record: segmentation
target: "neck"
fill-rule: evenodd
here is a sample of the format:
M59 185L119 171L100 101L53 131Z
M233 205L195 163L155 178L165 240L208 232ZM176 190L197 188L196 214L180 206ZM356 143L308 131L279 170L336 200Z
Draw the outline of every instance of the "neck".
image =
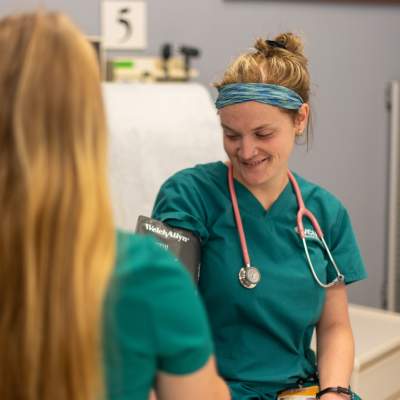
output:
M288 175L285 169L282 173L272 178L265 183L261 185L249 186L238 177L236 176L234 170L234 177L242 183L257 199L263 206L267 211L277 199L283 191L286 186L288 182Z

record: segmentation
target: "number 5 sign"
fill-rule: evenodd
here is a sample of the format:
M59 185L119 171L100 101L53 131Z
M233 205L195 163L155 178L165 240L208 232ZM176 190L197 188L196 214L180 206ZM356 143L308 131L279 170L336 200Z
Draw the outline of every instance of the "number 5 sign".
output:
M113 1L103 1L102 6L102 29L103 45L105 49L145 49L147 44L146 35L146 2L136 0L132 1L123 1L115 0Z

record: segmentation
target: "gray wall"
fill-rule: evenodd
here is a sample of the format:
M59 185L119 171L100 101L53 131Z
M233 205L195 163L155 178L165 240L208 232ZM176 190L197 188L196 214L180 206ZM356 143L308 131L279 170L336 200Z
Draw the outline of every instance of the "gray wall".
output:
M333 191L349 209L369 274L369 280L350 287L350 298L353 302L380 307L385 262L388 136L387 116L385 106L385 91L388 81L400 78L400 5L374 5L360 1L354 3L321 1L305 2L298 0L291 2L278 1L222 0L148 0L149 18L149 47L144 54L158 54L161 43L187 44L200 47L203 53L201 59L195 61L193 65L201 71L201 82L208 84L220 76L228 62L240 52L248 49L256 36L272 35L281 31L290 30L304 34L313 82L314 142L309 154L302 148L298 148L291 166L301 174ZM0 14L41 4L68 12L88 35L100 34L100 0L50 0L39 2L32 0L0 0Z

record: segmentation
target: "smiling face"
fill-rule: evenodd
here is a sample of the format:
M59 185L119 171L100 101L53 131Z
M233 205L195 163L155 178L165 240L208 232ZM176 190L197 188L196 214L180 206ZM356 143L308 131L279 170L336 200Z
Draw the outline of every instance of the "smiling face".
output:
M250 190L266 188L272 184L287 180L288 161L294 145L296 134L302 133L306 126L308 114L308 104L303 104L295 118L277 107L257 102L245 102L224 107L219 111L221 123L223 130L223 138L224 148L233 166L234 176Z

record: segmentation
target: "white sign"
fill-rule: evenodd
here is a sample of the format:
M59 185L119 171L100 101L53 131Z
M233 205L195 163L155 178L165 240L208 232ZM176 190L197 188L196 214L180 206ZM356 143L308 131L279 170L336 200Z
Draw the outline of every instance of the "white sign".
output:
M117 50L126 49L145 49L147 45L147 26L146 22L147 16L147 9L145 1L134 0L130 1L107 0L102 2L102 29L103 45L105 49L113 49Z

